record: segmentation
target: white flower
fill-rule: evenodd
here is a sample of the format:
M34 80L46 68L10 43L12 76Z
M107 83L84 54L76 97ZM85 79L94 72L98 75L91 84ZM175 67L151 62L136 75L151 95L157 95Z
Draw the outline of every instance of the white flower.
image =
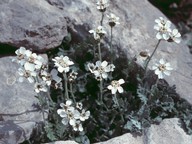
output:
M97 9L102 12L104 12L108 6L108 0L98 0L96 4L97 4Z
M63 108L62 109L58 109L57 112L59 114L62 119L62 123L65 125L70 124L72 126L74 131L83 131L83 127L82 126L81 121L84 121L89 118L90 115L90 111L85 111L84 108L80 114L80 111L82 108L82 103L80 103L80 102L76 104L76 108L78 108L79 110L75 109L75 107L72 106L72 101L67 99L66 104L62 103L59 105Z
M44 59L40 56L39 57L36 53L32 53L30 50L26 50L24 47L20 47L20 49L16 50L17 57L16 61L14 58L13 61L15 61L21 65L22 66L24 66L25 70L30 71L36 71L36 70L41 68L44 63L45 65L45 63Z
M43 92L47 92L48 91L46 83L43 81L39 83L37 81L34 86L36 94L37 93L38 93L42 91Z
M26 54L26 58L28 62L35 64L35 62L37 58L38 57L36 53L32 53L31 51L27 53Z
M158 64L154 64L156 65L151 68L154 70L155 70L155 74L159 76L158 77L159 79L163 79L165 75L169 75L168 76L170 75L170 71L174 69L172 68L171 67L170 63L167 63L162 59L161 58Z
M27 61L26 63L25 61L24 67L26 71L32 71L30 72L35 71L35 64L31 63Z
M170 36L169 35L170 31L171 33L170 25L171 27L171 22L161 17L158 18L160 19L156 19L155 22L157 23L154 27L154 29L158 31L157 35L156 33L156 38L160 40L161 39L163 39L168 40Z
M92 33L94 37L95 40L98 40L102 38L104 34L105 36L106 32L103 27L104 26L98 26L96 30L89 30L89 33Z
M80 116L80 114L78 110L73 110L75 111L69 111L67 114L67 115L69 119L69 124L73 126L75 125L77 119L78 120Z
M112 64L108 65L108 62L106 61L100 62L102 61L98 61L97 60L96 65L92 64L93 63L89 64L88 63L88 67L91 72L92 73L94 74L97 80L107 79L108 75L109 72L114 71L115 66Z
M76 122L77 119L79 119L79 112L77 110L73 110L73 111L64 112L63 110L60 114L60 115L62 118L62 123L65 125L69 124L68 123L72 126L74 126Z
M55 66L59 69L58 70L60 73L65 72L65 73L69 72L69 66L75 64L73 62L69 60L69 57L61 55L60 57L56 57L53 59L52 59L55 63L54 62Z
M80 114L80 120L83 121L84 121L89 118L90 115L90 111L85 111L85 110L84 108Z
M25 56L26 58L26 53L30 51L25 49L27 48L21 47L15 51L16 55L17 55L16 59L11 60L13 61L17 61L15 62L19 63L22 67L26 61Z
M73 111L74 109L74 107L72 105L72 101L71 100L67 100L65 105L63 102L62 104L61 102L60 107L62 107L62 109L58 109L57 112L61 117L63 116L61 116L62 112L64 112Z
M112 13L109 14L111 15L107 15L107 16L109 20L109 25L112 27L118 24L120 24L119 21L119 17L116 16Z
M67 99L66 104L61 103L60 105L62 108L63 109L58 109L57 112L60 116L61 117L63 118L62 121L63 124L66 125L69 123L69 124L73 126L74 125L75 125L77 119L79 119L80 115L79 111L75 109L72 105L72 101L70 100L68 100Z
M57 76L58 72L56 69L52 69L51 72L52 73L48 73L46 70L42 69L40 73L40 76L45 83L49 86L51 85L53 79L55 82L55 84L54 82L56 89L57 87L57 86L61 81L62 79L61 78Z
M96 63L96 70L93 71L95 72L93 72L96 77L102 78L106 79L108 75L107 73L111 71L110 70L108 66L107 68L108 62L106 61L102 61L104 62L98 61Z
M83 131L83 128L81 123L78 119L78 122L77 120L73 126L73 130L76 131Z
M51 74L46 71L47 70L42 70L40 74L41 77L44 82L49 86L51 85L52 78Z
M34 62L35 66L36 69L40 69L43 65L45 65L46 62L45 61L43 57L39 55L38 55L35 60Z
M177 29L173 29L172 32L169 33L170 36L169 41L173 41L177 43L180 43L181 41L181 37L180 39L181 35L178 31Z
M120 85L126 82L122 79L118 80L119 81L115 80L114 80L110 83L112 84L107 87L110 91L111 89L112 94L116 94L117 90L119 93L123 93L124 90L123 89Z
M75 125L77 119L78 120L80 115L79 111L73 109L72 111L72 109L66 112L64 111L59 111L59 113L58 114L63 118L62 121L63 124L66 125L69 123L71 126Z
M18 73L21 77L20 76L18 80L20 81L18 82L23 82L24 78L25 78L31 83L35 82L34 81L34 77L38 76L36 75L38 74L34 71L30 71L20 68L18 69Z

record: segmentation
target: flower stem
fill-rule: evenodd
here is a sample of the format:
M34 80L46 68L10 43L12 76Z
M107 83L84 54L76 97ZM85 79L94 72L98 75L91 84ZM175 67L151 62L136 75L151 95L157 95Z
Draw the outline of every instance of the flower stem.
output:
M111 27L111 35L110 46L110 50L111 62L113 65L113 55L112 42L112 37L113 39L112 35L113 37L112 32L113 27Z
M39 99L39 102L41 106L42 116L43 117L43 123L46 124L46 120L45 121L44 104L43 103L46 103L47 104L46 96L44 99L42 98L43 96L40 93L37 93L38 99ZM35 79L35 82L39 83L39 77L37 76L33 78ZM41 99L41 100L40 100ZM43 102L42 101L43 101ZM42 103L41 103L42 102Z
M101 27L103 25L104 13L105 12L101 12L102 14L100 23Z
M70 92L73 99L74 103L76 103L75 97L73 93L73 86L71 82L70 85Z
M70 99L69 98L68 91L67 80L67 76L65 72L63 73L65 85L65 92L66 100Z
M120 106L118 100L116 96L116 94L114 94L114 96L115 100L114 98L116 105L117 103L118 108L120 112L121 119L124 123L125 122L124 118L121 112Z
M100 48L101 43L99 39L98 46L98 51L99 55L99 59L102 63L101 50L101 46Z
M103 105L103 80L101 80L100 83L100 101Z
M159 40L155 47L155 48L152 54L151 53L151 57L150 55L149 58L145 61L147 61L145 67L145 73L146 75L147 68L149 64L149 63L151 60L157 49L159 45L161 40Z

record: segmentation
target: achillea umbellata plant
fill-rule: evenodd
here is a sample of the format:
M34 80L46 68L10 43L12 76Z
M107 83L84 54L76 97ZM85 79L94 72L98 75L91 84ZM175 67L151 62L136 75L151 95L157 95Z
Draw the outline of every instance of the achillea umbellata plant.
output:
M151 123L156 123L162 121L162 119L175 116L179 117L185 122L185 126L189 133L192 133L190 126L192 122L192 117L189 117L189 113L192 113L192 108L180 99L176 93L174 87L170 87L163 79L165 76L169 76L173 69L170 63L162 59L151 67L156 77L148 70L148 66L158 48L161 41L173 42L180 43L180 35L177 29L171 29L171 22L161 17L155 20L155 24L154 28L157 32L156 37L158 41L151 55L146 52L141 52L140 54L144 61L143 66L137 66L133 58L127 59L126 56L120 58L116 58L114 53L112 44L113 36L113 32L119 24L119 18L112 13L106 14L109 4L107 0L97 0L96 7L101 15L101 18L97 28L89 31L91 38L81 44L71 45L71 49L64 47L48 52L49 58L48 62L44 61L43 57L21 47L16 52L17 57L13 60L20 65L18 72L20 76L18 81L22 82L25 79L34 84L34 90L39 100L44 122L44 126L41 132L41 142L72 139L80 143L90 143L106 140L122 134L126 132L138 133L142 133L145 128L149 127ZM103 48L104 42L103 38L108 36L106 31L107 25L110 30L110 50ZM108 24L106 25L102 22L107 14ZM109 56L104 56L104 51L109 51ZM186 109L188 114L184 113Z

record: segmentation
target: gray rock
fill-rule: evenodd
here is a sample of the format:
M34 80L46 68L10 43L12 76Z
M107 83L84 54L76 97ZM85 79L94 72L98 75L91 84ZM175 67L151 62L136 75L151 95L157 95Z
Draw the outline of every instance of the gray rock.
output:
M144 137L145 140L147 138L147 144L191 144L192 142L192 135L187 135L184 131L180 126L179 119L175 118L171 119L167 119L163 120L163 122L159 125L152 125L148 130L147 136L146 134Z
M156 32L153 28L155 23L154 20L161 16L165 17L160 11L153 6L146 0L117 0L115 1L110 1L110 5L107 9L107 13L111 12L117 15L120 19L121 24L116 27L113 31L113 42L114 46L113 47L116 52L118 51L117 48L122 49L126 53L129 58L134 56L147 49L152 52L158 40L155 38ZM192 99L191 95L192 91L192 67L191 56L187 47L184 43L179 44L164 42L161 42L153 60L151 61L150 66L152 66L155 61L163 58L171 63L171 64L174 69L171 76L166 78L166 79L170 85L176 84L177 90L181 97L187 99L192 105ZM96 9L96 5L93 1L83 0L73 0L69 1L63 0L46 0L53 5L63 10L66 17L68 16L71 22L73 33L75 35L72 40L76 40L78 36L84 38L89 35L88 31L97 27L100 23L101 16L100 12ZM108 32L107 37L109 40L110 34L110 29L107 23L107 19L104 19L104 26Z
M55 7L50 5L47 1L43 0L39 1L40 0L27 0L23 1L17 0L9 0L3 1L1 0L0 5L0 43L10 44L10 45L18 47L23 46L27 48L31 48L35 50L41 51L47 49L56 47L61 44L63 38L67 35L67 31L66 22L61 10Z
M108 140L108 141L96 143L97 144L143 144L143 140L141 136L134 137L130 134L129 133L125 134L121 136Z
M46 143L47 144L79 144L73 141L54 141L56 142Z
M68 17L74 35L73 40L78 39L78 37L84 38L89 35L88 30L98 26L101 18L100 12L96 8L94 1L82 0L43 0L40 2L37 0L31 1L27 0L22 3L18 0L13 1L11 0L0 3L0 43L7 43L16 46L23 46L39 50L51 48L58 46L61 42L64 36L66 36L66 23L64 17ZM142 51L148 49L151 53L157 41L155 37L156 32L153 30L154 20L160 16L164 16L160 11L155 8L146 0L132 0L128 1L124 0L117 0L110 3L110 7L107 9L107 13L112 12L120 17L120 21L121 25L117 26L114 30L114 40L113 42L115 51L118 51L117 48L121 48L126 53L129 58L139 54ZM191 56L187 47L182 43L178 45L173 43L162 42L159 47L154 60L150 63L150 67L153 64L155 59L158 60L163 58L171 63L175 70L173 71L171 76L166 78L170 85L176 84L178 93L192 104L192 98L190 94L192 93L192 69ZM109 35L109 28L107 25L107 20L104 18L104 25Z
M94 143L97 144L191 144L192 142L192 135L187 135L184 131L179 125L179 119L177 118L174 118L170 119L164 119L160 125L153 125L145 131L145 133L141 136L134 137L130 134L128 133L123 135L109 140L104 142ZM51 144L65 144L65 141L59 141L59 143L55 142L56 143L48 143ZM71 141L69 144L74 144L76 143Z
M34 97L35 95L33 88L33 85L26 81L22 83L18 82L17 80L18 76L16 72L19 66L11 61L13 57L6 57L4 58L0 58L0 67L1 71L0 80L0 108L1 106L0 113L0 143L3 144L17 144L22 142L27 139L29 139L33 129L35 127L36 123L41 121L43 120L42 115L37 108L34 107L34 104L37 104L38 102L37 98Z

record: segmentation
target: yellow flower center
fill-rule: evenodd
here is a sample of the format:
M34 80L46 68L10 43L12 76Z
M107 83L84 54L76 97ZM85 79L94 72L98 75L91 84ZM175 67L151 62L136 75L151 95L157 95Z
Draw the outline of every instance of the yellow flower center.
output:
M112 87L115 87L116 88L120 86L119 82L114 80L114 81L111 82Z
M159 65L159 67L158 67L160 71L165 71L166 70L166 66L164 65Z
M98 67L98 71L101 75L104 71L104 68L102 67Z
M61 66L65 68L66 67L68 67L67 63L65 61L61 60L58 61L58 62Z

